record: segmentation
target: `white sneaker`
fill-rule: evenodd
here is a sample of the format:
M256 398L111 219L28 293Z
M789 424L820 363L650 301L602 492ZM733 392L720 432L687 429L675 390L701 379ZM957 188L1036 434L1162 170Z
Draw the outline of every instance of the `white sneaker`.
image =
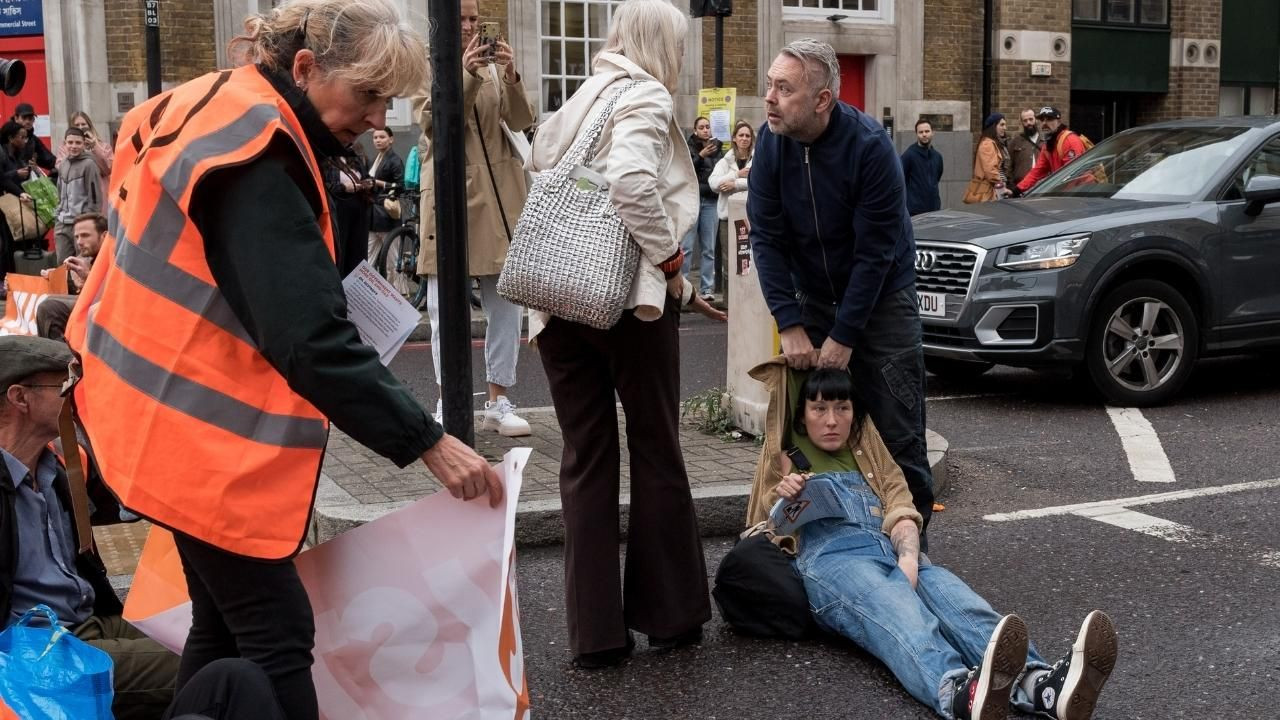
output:
M531 429L529 423L514 413L515 406L505 396L501 395L494 401L489 401L485 403L483 430L495 430L504 437L519 437L531 435Z

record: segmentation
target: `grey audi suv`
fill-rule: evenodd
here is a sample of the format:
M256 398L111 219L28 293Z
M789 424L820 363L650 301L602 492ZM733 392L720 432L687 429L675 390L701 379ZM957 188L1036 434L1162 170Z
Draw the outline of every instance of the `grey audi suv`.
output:
M1110 137L1018 199L968 205L915 217L917 287L928 370L943 376L977 375L997 364L1027 367L1064 366L1081 369L1109 402L1130 407L1165 403L1181 389L1198 358L1280 347L1280 116L1192 119L1139 127Z

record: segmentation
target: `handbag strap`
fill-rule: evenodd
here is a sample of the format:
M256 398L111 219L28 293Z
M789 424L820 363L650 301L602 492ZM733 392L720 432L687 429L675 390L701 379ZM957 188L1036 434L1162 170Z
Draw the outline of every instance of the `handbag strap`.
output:
M639 85L641 81L631 80L610 97L606 102L604 106L593 118L586 131L580 134L566 154L564 159L566 171L570 168L585 165L595 158L596 146L606 124L611 117L614 109L622 96Z
M481 146L492 187L507 238L509 243L513 241L512 233L506 215L500 192L496 180L484 137L484 129L481 124L478 108L473 105L473 111L476 123L477 133L480 140Z

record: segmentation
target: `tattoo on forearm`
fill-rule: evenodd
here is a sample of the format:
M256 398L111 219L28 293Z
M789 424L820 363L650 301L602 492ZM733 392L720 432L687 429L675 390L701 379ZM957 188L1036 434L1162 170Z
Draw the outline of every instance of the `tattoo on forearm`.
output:
M894 527L891 536L891 542L896 552L899 557L907 556L918 557L920 548L918 531L913 523L904 523Z

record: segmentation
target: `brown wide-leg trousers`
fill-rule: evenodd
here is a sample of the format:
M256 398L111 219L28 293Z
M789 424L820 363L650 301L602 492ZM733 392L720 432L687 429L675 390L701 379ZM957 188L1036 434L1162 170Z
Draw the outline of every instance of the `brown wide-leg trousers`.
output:
M671 637L700 626L710 618L707 573L679 438L679 308L670 299L662 318L652 322L639 321L629 310L611 330L600 330L554 317L536 339L564 440L560 478L565 531L565 581L569 646L575 655L625 646L628 627L654 637ZM624 409L630 464L630 509L625 578L620 578L618 555L620 454L615 392Z

